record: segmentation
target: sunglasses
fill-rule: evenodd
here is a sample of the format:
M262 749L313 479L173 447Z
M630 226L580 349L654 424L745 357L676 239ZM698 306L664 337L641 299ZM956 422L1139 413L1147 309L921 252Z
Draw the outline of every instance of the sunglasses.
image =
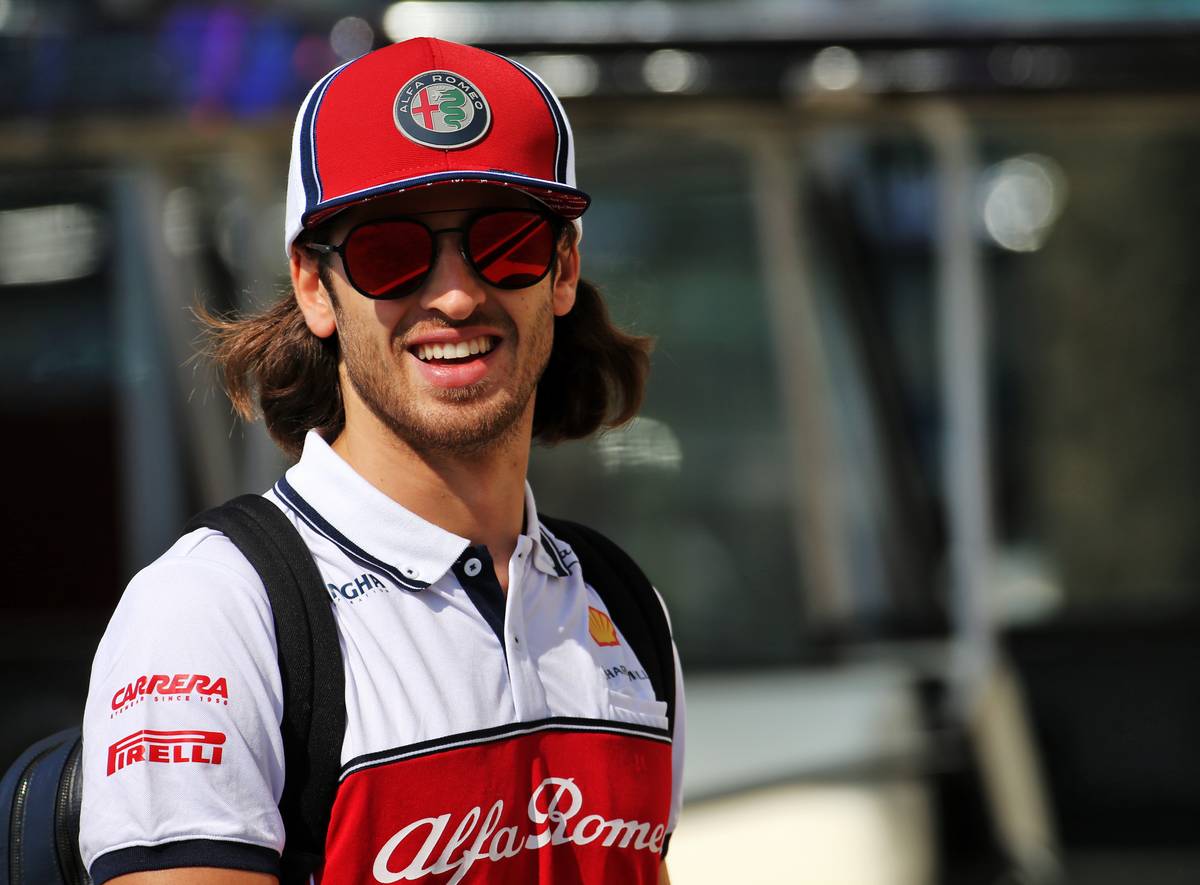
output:
M365 221L351 228L340 245L306 243L304 247L321 254L340 254L348 282L361 294L371 299L390 300L412 295L422 287L437 262L440 235L450 233L461 234L459 252L477 275L489 285L506 290L522 289L540 282L552 268L563 223L556 215L532 209L489 209L470 215L462 227L433 229L415 216L398 216Z

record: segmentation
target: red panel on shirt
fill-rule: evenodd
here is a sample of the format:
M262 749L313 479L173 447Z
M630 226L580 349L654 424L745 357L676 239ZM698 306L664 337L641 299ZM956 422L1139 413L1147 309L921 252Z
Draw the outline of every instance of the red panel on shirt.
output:
M562 885L604 882L655 884L669 815L671 791L671 744L646 737L601 732L546 730L427 754L356 771L341 784L334 806L321 885L409 882L443 885L505 881Z

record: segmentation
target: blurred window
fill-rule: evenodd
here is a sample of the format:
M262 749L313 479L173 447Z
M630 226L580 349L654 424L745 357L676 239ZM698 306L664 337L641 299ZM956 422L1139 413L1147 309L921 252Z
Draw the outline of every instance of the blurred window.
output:
M993 421L998 459L995 477L1001 539L1017 556L1032 554L1042 568L1017 568L1014 581L1029 573L1068 615L1163 618L1200 610L1200 415L1197 406L1200 353L1194 339L1200 327L1200 268L1195 243L1200 221L1200 189L1193 162L1200 148L1200 127L1183 115L1170 122L1149 107L1114 126L1106 109L1081 120L1029 126L985 124L984 152L993 189L997 176L1032 175L1009 199L1024 248L1015 249L988 227L988 273L995 334L992 367ZM1044 232L1035 225L1048 199L1056 205ZM1035 165L1030 168L1011 170L1015 158Z
M1200 610L1200 461L1200 413L1195 406L1200 354L1192 339L1200 325L1200 270L1194 243L1200 216L1200 186L1191 170L1200 135L1188 115L1150 104L1116 118L1109 103L1076 104L1068 114L1030 110L1022 117L982 116L974 119L979 157L975 202L989 323L988 375L997 558L992 589L1002 620L1012 624L1050 619L1165 619ZM940 497L942 421L933 230L936 178L933 156L914 132L867 128L836 133L837 151L825 150L810 183L840 218L838 229L821 242L821 255L843 269L834 282L838 298L856 299L866 307L862 323L883 333L874 348L899 384L900 429L917 457L923 487Z
M637 559L667 599L683 654L693 666L794 660L800 649L800 586L790 494L792 457L781 408L777 366L759 262L747 156L739 148L694 134L666 139L659 130L579 130L579 177L596 201L584 220L584 275L602 284L614 314L625 327L657 337L648 397L640 417L630 426L591 441L535 450L530 473L542 507L549 513L585 518L620 541Z
M24 175L0 179L0 292L8 320L0 330L0 408L4 416L7 459L2 533L8 550L7 581L13 591L0 596L0 609L14 611L55 611L66 607L105 610L115 598L122 541L114 505L118 499L116 355L112 312L107 209L101 187L77 177L68 188Z

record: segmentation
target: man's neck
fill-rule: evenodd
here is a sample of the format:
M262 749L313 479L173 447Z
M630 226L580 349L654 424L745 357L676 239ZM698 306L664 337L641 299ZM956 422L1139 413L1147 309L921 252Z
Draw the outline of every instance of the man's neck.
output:
M348 425L331 445L335 452L370 483L411 512L444 529L487 547L494 561L501 586L507 590L507 567L519 534L524 530L524 492L530 446L530 421L523 421L502 439L482 451L468 454L418 451L377 422L367 421Z

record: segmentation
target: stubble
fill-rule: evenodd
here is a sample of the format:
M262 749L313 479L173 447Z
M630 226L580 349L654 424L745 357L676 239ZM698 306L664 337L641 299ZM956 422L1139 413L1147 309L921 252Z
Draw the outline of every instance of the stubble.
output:
M482 324L500 328L504 335L504 346L512 346L516 357L510 377L495 379L490 375L473 385L457 388L416 387L402 361L413 359L407 351L405 335L391 340L389 347L363 333L346 311L338 310L338 336L346 377L370 412L400 441L420 454L434 455L477 456L507 442L520 428L520 422L535 395L537 384L549 360L553 337L553 310L547 297L536 312L523 339L510 318L498 311L496 317L473 316L460 323L442 322L444 328Z

